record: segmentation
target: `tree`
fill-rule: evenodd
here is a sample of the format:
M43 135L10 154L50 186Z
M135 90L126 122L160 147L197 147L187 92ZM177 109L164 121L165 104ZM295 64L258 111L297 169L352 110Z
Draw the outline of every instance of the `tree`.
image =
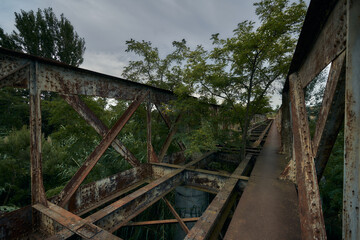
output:
M179 131L174 138L180 138L187 146L186 154L190 155L201 150L206 150L213 149L217 145L214 126L211 122L215 119L208 117L211 112L208 105L199 102L188 96L195 92L194 87L188 79L190 74L185 67L191 56L195 55L186 44L186 40L172 42L174 50L163 58L161 58L158 48L152 46L151 42L132 40L126 41L127 47L126 52L133 52L142 59L135 61L130 61L129 65L124 68L123 76L130 80L145 83L154 86L170 90L178 95L178 101L172 101L168 108L167 114L171 117L175 119L180 112L182 112L181 123L178 123ZM161 126L160 128L152 132L162 132ZM192 133L184 129L193 129ZM208 102L208 99L203 99L203 102ZM169 131L166 128L165 134Z
M9 35L5 33L3 29L0 26L0 46L9 49L16 50L20 51L21 49L15 42L13 38Z
M233 110L237 110L241 125L243 146L241 155L245 156L245 148L247 140L247 134L250 122L253 115L259 112L268 105L268 100L265 96L273 91L273 83L286 77L293 52L295 48L296 38L300 30L305 15L306 7L305 3L301 0L296 3L290 4L288 0L263 0L254 4L256 7L256 13L260 20L261 25L256 28L254 22L245 21L240 23L234 31L234 36L229 38L223 39L219 38L219 34L213 34L211 38L215 47L209 54L204 56L204 60L195 63L190 66L194 71L202 70L197 75L201 75L194 80L194 84L199 84L200 87L199 92L203 94L223 99L224 104L232 105Z
M47 8L43 10L39 9L35 14L34 11L27 12L23 10L19 13L15 13L15 26L17 30L7 35L0 27L0 46L10 49L25 52L31 54L60 61L70 65L79 66L83 61L83 56L85 49L85 40L79 37L68 19L61 13L60 20L58 19L51 8ZM25 90L4 88L0 90L0 106L3 110L0 119L1 126L11 129L10 125L13 123L11 119L17 118L16 124L11 126L18 128L28 124L28 117L24 118L28 113L28 92ZM44 93L43 97L49 99L53 98L55 94ZM43 112L45 122L47 112ZM21 122L18 120L24 120ZM44 130L49 131L46 128Z
M5 199L1 204L11 204L20 206L30 203L29 194L30 190L29 181L30 174L29 163L30 135L28 127L29 111L28 91L23 89L4 88L0 90L0 168L4 175L0 180L0 195ZM83 62L83 56L85 49L85 42L75 31L69 20L62 15L59 20L50 8L42 10L25 12L15 13L15 25L17 30L8 35L0 27L0 46L6 48L60 61L71 65L78 66ZM50 134L56 136L54 132L69 126L58 126L56 122L51 122L55 114L51 107L55 106L64 109L67 104L53 94L42 92L42 111L43 131L47 137L47 141L43 138L43 164L45 184L46 189L52 189L64 184L73 174L78 167L73 159L73 152L68 152L69 148L65 148L61 141L51 140ZM67 139L70 143L74 138ZM68 116L63 111L63 116ZM80 123L81 127L86 124ZM95 133L88 138L94 137ZM85 140L79 142L84 144Z
M35 14L32 10L28 12L23 10L19 13L15 13L15 26L18 31L13 31L11 35L4 34L2 29L0 29L0 46L7 47L16 50L20 49L25 52L34 55L52 59L66 63L75 66L79 66L83 61L83 56L85 49L85 43L84 39L78 36L69 20L62 14L60 16L60 21L56 16L51 8L47 8L43 10L39 9Z
M151 42L132 40L126 41L127 47L126 52L132 52L141 57L143 60L134 61L130 61L128 66L124 68L123 76L131 81L141 82L158 87L171 90L174 90L177 85L182 82L182 71L181 64L185 58L185 53L189 50L184 39L181 41L174 41L172 44L175 49L172 53L168 54L165 58L161 59L159 53L158 48L152 46Z

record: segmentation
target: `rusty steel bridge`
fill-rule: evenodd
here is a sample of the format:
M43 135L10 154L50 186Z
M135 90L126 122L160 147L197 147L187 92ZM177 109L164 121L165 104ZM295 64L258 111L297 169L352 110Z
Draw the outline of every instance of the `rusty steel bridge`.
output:
M282 105L276 117L253 126L250 132L251 145L247 149L245 159L233 158L222 152L212 152L186 161L181 153L172 161L164 162L166 154L176 130L176 124L180 119L171 120L162 108L177 96L170 91L70 66L54 61L0 48L0 87L29 88L31 147L31 205L0 216L0 239L24 239L29 238L65 239L77 237L85 239L120 239L111 233L125 226L178 223L186 234L185 239L218 239L220 235L224 239L326 239L325 229L318 183L323 173L340 129L344 126L343 234L343 239L360 239L359 203L360 137L360 0L313 0L310 4L285 83L282 95ZM103 138L58 196L46 199L42 176L41 115L40 103L42 91L57 92ZM147 163L142 164L117 137L127 122L141 104L147 105ZM181 218L165 196L180 185L217 194L199 218ZM304 88L331 62L331 66L314 136L310 136L309 126L304 97ZM110 129L95 115L81 99L79 95L113 98L131 101L128 108ZM131 164L132 168L101 180L82 185L83 181L110 145ZM157 154L154 150L151 141L151 111L158 111L169 128L169 132L162 148ZM131 220L157 201L165 201L175 219L137 222ZM207 170L203 168L212 161L235 161L237 169L231 173ZM185 150L183 142L177 142L180 149ZM190 230L186 222L196 222Z

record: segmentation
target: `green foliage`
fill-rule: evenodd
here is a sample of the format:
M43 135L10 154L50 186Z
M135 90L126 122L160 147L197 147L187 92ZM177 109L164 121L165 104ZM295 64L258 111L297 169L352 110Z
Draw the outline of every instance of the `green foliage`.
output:
M186 139L190 143L186 144L190 147L187 148L185 153L189 156L191 156L197 153L201 152L205 152L211 150L216 150L216 143L213 131L212 125L208 122L204 120L203 121L199 128L194 130L190 132L188 137Z
M0 206L0 214L6 212L10 212L18 209L18 207L14 206Z
M8 205L13 204L17 206L24 205L30 203L30 168L29 163L30 155L29 140L30 138L28 129L25 127L20 130L12 132L9 136L4 137L0 139L0 172L2 173L0 176L0 187L6 191L2 191L0 199L3 199L2 205Z
M15 206L23 206L30 203L30 133L28 128L25 126L18 130L13 130L8 136L0 138L0 172L2 173L0 177L0 188L5 190L0 192L0 199L3 199L3 205L7 205L11 204ZM46 140L42 137L43 153L43 169L45 189L50 189L58 186L62 184L63 177L59 173L63 166L61 165L65 157L65 153L56 143L52 142L50 138Z
M75 31L69 20L65 18L63 13L58 20L51 7L43 10L39 9L37 12L31 11L27 12L23 10L19 13L15 13L15 27L18 29L10 35L6 36L11 38L10 42L4 47L14 44L16 45L16 49L21 49L25 52L31 54L60 61L71 65L78 66L84 61L82 56L85 50L85 43L84 39L79 37Z
M0 91L0 136L4 136L8 134L12 129L20 129L23 125L28 123L29 107L27 95L27 90L8 88L2 88Z
M325 223L327 234L328 239L341 239L342 233L342 214L343 192L344 150L344 131L342 128L339 133L332 151L326 167L324 173L323 177L320 182L319 186L322 200L322 205Z
M29 163L30 141L29 131L26 126L29 120L29 95L27 90L4 88L0 90L0 129L1 135L0 167L3 174L0 179L1 199L5 199L3 204L12 204L18 206L23 206L30 203L30 174ZM80 154L88 153L91 146L88 141L96 138L89 128L84 127L84 122L73 124L75 122L64 122L69 117L68 112L72 113L75 119L79 121L79 117L70 110L66 103L62 102L56 94L42 92L42 130L47 138L42 140L43 170L45 189L51 193L62 187L76 171L80 162L84 157ZM11 49L25 52L31 54L64 62L71 65L78 66L83 62L83 56L85 49L85 42L75 31L69 20L62 15L59 20L50 8L34 11L15 13L15 24L16 30L7 35L0 27L0 46ZM80 152L79 157L74 153Z
M159 240L172 239L174 238L174 233L177 226L174 224L160 224L156 225L150 225L139 227L140 226L130 227L122 227L121 229L117 230L116 235L124 239L129 239L133 240L140 239L155 239ZM136 217L132 220L133 222L144 221L158 220L169 219L173 219L174 217L170 211L168 207L162 199L153 205L148 208L142 213ZM175 207L175 196L174 192L170 192L166 197L167 200ZM175 210L179 213L178 209Z
M140 42L132 39L126 42L127 46L126 52L132 52L142 58L142 60L134 61L130 61L128 66L124 68L123 76L128 79L133 81L140 82L166 89L173 90L182 80L182 73L181 64L184 59L185 53L189 50L184 39L180 42L174 41L173 46L175 50L162 59L157 48L152 47L151 42L140 41Z
M187 147L187 154L191 154L197 151L213 150L216 144L215 137L209 129L215 129L208 126L214 121L199 121L199 119L204 119L208 117L210 112L209 106L204 103L209 103L208 99L203 98L203 103L188 97L194 93L194 87L189 79L194 76L190 74L185 65L192 57L196 57L196 53L191 51L186 45L186 41L173 42L174 51L161 59L158 48L152 46L151 42L137 41L132 39L126 42L128 46L126 52L132 52L139 56L141 59L137 61L130 61L129 65L124 69L123 76L128 79L171 90L175 92L178 96L177 100L166 106L167 110L167 115L174 121L178 114L182 113L182 117L181 122L178 127L178 132L174 138L179 139L185 143ZM157 121L153 121L153 132L156 132L165 139L168 130L164 124L158 124L163 121L160 119ZM157 137L153 141L154 149L161 149L162 143L161 138ZM169 153L178 150L174 143L169 148ZM195 130L189 134L188 129ZM139 130L144 130L142 124ZM159 118L157 114L153 118Z
M14 50L22 51L31 54L64 62L71 65L78 66L83 62L83 56L85 49L85 43L84 39L79 37L68 19L61 15L59 20L53 12L51 7L43 10L39 9L36 13L32 11L27 12L23 10L19 13L15 13L15 27L18 29L10 34L5 33L0 27L0 46ZM0 109L2 114L0 117L0 131L1 135L7 134L7 129L15 128L18 129L24 125L28 124L28 115L29 111L28 94L27 90L5 88L0 90ZM44 122L43 129L47 136L53 130L48 128L47 121L48 112L42 111ZM55 94L43 92L42 98L50 100L55 97Z
M313 137L315 130L317 118L321 109L323 97L327 80L327 77L328 69L326 68L316 76L309 84L306 88L304 92L305 102L306 106L307 114L310 120L309 122L310 132L311 136Z
M243 132L243 151L245 151L247 132L252 116L259 113L269 111L269 99L266 95L273 92L273 83L285 78L288 71L292 53L295 48L296 39L305 15L306 6L302 0L292 4L287 0L272 1L264 0L255 4L256 12L262 23L257 29L254 22L245 21L238 24L233 37L221 39L217 33L212 35L214 47L209 53L200 46L188 54L184 78L189 86L197 90L194 92L206 98L210 101L220 100L227 111L235 111L234 115Z
M275 3L263 1L257 4L257 13L261 20L261 26L255 29L254 23L246 21L238 24L233 37L221 40L218 33L212 36L214 47L212 51L206 51L202 46L198 46L193 50L186 46L186 41L172 42L176 50L161 59L158 48L152 46L151 42L131 40L127 41L127 52L133 52L141 58L137 61L131 61L124 71L123 76L128 79L141 82L174 91L178 96L178 100L172 102L172 109L177 109L176 114L180 112L184 114L180 128L185 131L177 135L186 143L188 155L198 151L213 150L217 145L232 142L238 143L239 134L229 132L230 126L240 126L244 134L241 139L246 143L246 135L249 124L253 115L271 111L269 98L267 94L271 93L273 82L285 77L287 73L292 53L295 47L295 38L300 29L305 13L305 5L302 1L290 5L286 0L280 0ZM214 104L223 103L219 114L213 114L208 105L202 106L203 103ZM201 103L188 97L190 95L200 96ZM270 15L264 10L273 9ZM193 129L192 133L186 130ZM226 127L219 128L222 125Z
M284 79L287 73L291 59L291 55L295 47L296 38L305 15L306 6L303 1L289 5L289 1L285 0L271 1L264 0L254 4L256 7L256 13L259 17L261 21L261 25L256 29L254 22L245 21L240 23L234 31L234 36L226 39L220 39L218 34L213 34L212 37L213 42L216 47L210 53L209 58L214 61L217 65L215 69L220 80L214 80L203 83L212 94L225 99L231 103L239 103L244 106L253 108L247 110L248 117L244 116L244 126L246 119L257 113L258 109L263 108L266 104L263 99L266 94L271 92L272 82Z
M5 33L3 29L0 26L0 46L6 48L14 50L16 50L20 51L21 49L16 43L14 39L11 36L11 35Z

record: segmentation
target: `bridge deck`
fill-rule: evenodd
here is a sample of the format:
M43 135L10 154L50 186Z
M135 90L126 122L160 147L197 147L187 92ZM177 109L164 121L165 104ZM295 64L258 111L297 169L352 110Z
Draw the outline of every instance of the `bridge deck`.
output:
M284 157L278 153L280 146L280 137L275 125L273 123L263 149L261 153L258 157L247 186L240 200L224 239L275 239L279 240L284 239L301 239L301 234L298 207L297 193L294 184L279 180L278 177L284 168Z

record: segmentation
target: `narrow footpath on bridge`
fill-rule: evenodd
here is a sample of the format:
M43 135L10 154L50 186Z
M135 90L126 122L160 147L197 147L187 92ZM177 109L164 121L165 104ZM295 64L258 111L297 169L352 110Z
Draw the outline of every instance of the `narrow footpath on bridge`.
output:
M235 212L224 239L275 239L280 240L301 239L300 223L298 209L298 199L295 184L278 179L286 164L284 155L279 154L281 141L275 122L271 127L260 155L258 157L248 183L238 204Z

